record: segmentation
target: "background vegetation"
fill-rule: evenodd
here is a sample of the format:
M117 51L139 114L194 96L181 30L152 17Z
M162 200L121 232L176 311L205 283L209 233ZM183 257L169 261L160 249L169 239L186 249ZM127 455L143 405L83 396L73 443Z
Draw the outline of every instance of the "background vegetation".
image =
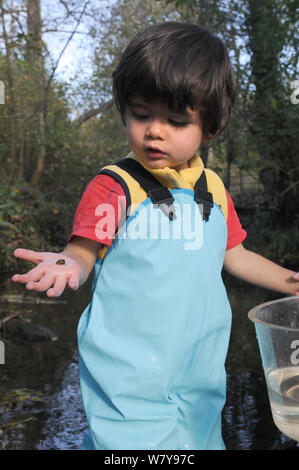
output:
M18 246L39 250L62 250L71 229L74 212L86 185L106 163L115 161L125 155L128 149L122 124L113 104L111 89L111 75L121 52L132 36L146 25L171 20L195 22L208 27L222 37L229 50L236 74L238 94L229 128L214 141L199 150L208 167L215 169L223 178L232 195L242 222L249 234L245 245L289 267L298 267L299 257L299 168L298 149L299 109L292 84L298 77L298 18L295 0L222 0L114 0L109 2L102 0L0 0L0 79L5 85L5 103L0 105L0 260L2 273L16 269L13 252ZM62 65L66 56L71 58L72 70L66 74ZM70 52L75 40L78 52Z

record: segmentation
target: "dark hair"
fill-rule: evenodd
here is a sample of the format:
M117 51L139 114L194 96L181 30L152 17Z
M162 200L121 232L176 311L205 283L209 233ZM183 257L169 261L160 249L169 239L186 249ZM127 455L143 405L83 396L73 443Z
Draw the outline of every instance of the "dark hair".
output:
M145 101L162 100L172 109L179 111L185 110L187 105L193 110L199 110L203 128L203 136L207 140L223 130L228 123L232 106L235 98L235 82L229 57L222 40L207 29L195 24L172 22L167 22L150 26L136 34L122 54L118 66L112 75L113 79L113 91L116 105L124 121L126 107L135 96L141 96Z

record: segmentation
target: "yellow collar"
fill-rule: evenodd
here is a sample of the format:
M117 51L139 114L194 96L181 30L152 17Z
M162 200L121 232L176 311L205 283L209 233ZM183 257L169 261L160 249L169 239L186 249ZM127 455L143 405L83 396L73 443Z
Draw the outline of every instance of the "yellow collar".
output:
M176 188L184 188L193 189L196 182L200 176L204 168L203 163L201 159L198 155L194 155L189 161L189 168L178 171L172 168L167 167L160 169L152 169L147 166L132 152L128 153L128 157L138 161L143 167L156 177L159 182L165 186L171 189Z

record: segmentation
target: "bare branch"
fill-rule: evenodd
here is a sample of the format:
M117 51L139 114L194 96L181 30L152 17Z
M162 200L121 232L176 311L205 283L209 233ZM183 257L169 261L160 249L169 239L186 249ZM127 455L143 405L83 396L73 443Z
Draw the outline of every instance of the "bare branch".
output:
M44 28L43 33L57 33L62 34L60 33L69 34L77 34L86 35L90 34L88 32L80 31L76 31L75 33L72 31L68 31L56 29L45 29Z
M87 112L84 113L78 118L73 122L73 124L75 128L79 127L82 123L95 116L105 111L111 107L114 103L114 99L111 100L103 104L97 108L92 109Z
M60 3L63 5L67 12L67 16L71 16L71 17L73 16L73 12L68 8L67 2L63 1L65 0L60 0Z
M74 29L71 33L62 50L60 53L56 63L53 68L46 87L46 94L47 94L51 83L58 66L61 58L72 39L73 37L76 33L81 21L82 16L83 16L88 5L90 0L87 0L84 5L82 10L77 21L76 25Z

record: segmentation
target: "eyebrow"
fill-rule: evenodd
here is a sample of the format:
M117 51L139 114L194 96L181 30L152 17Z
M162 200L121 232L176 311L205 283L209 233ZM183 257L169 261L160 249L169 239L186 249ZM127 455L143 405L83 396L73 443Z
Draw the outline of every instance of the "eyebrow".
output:
M146 102L140 101L138 99L134 99L127 104L132 107L132 106L136 106L148 108L148 104L147 106Z

